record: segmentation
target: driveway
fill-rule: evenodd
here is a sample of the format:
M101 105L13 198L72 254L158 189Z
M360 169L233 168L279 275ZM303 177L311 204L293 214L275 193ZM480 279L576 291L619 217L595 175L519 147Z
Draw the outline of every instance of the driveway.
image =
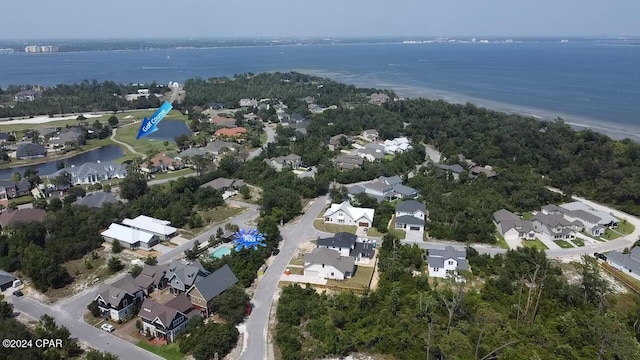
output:
M423 234L425 234L421 231L415 231L405 230L405 240L416 242L423 241Z
M172 248L168 246L160 244L158 244L154 246L153 245L152 249L159 252L159 253L164 254L170 251Z
M179 236L176 236L170 240L170 242L178 245L182 245L189 242L190 240L184 238Z

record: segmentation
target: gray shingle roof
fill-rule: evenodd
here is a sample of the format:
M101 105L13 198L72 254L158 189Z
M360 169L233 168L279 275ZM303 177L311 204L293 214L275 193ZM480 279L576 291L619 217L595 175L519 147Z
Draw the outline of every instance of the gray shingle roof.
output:
M444 164L438 164L437 166L441 169L452 172L458 174L462 173L464 170L464 169L461 165L457 164L450 165Z
M344 273L348 272L353 273L355 265L355 259L350 256L345 257L340 255L340 253L336 250L329 249L325 248L315 248L309 253L304 256L304 262L314 264L323 264L333 266L337 269Z
M106 162L91 162L85 163L79 166L69 167L59 170L53 174L47 176L50 178L54 178L66 172L71 175L74 182L78 179L82 179L87 177L90 175L97 175L101 177L106 177L110 178L117 177L125 177L127 173L126 165L117 163L112 161L108 161Z
M503 221L516 221L521 219L518 216L511 212L505 209L502 209L495 212L494 211L493 218L495 222L496 220L496 223L499 223Z
M191 305L189 300L186 295L180 294L175 298L164 304L157 303L149 298L145 299L140 309L139 314L142 318L152 321L158 318L161 323L168 329L174 329L173 322L177 314L181 313L186 316L185 312L189 310L184 308L185 301Z
M354 247L355 248L350 251L350 256L356 257L361 254L362 256L370 259L374 257L375 252L375 248L374 248L372 243L368 243L356 242Z
M134 295L139 289L135 283L133 278L130 274L126 274L123 278L117 281L112 284L101 284L99 288L98 294L105 302L110 304L115 307L119 304L127 294Z
M196 260L187 264L175 261L169 264L165 277L167 279L173 282L174 277L178 279L181 283L178 289L184 291L188 290L195 283L209 274L202 266L199 261Z
M178 154L180 158L191 157L199 155L205 155L209 152L201 148L190 148L183 151Z
M378 179L378 180L392 186L399 184L402 184L402 179L400 176L396 175L394 176L389 177L381 176Z
M46 149L43 145L30 143L26 143L18 146L16 153L16 157L20 158L22 157L37 156L46 154Z
M417 194L417 190L408 186L406 186L401 184L397 184L393 187L393 191L401 195L406 196L412 196Z
M12 283L15 279L16 281L16 277L9 273L3 270L0 270L0 287L10 282Z
M118 201L116 197L109 193L103 192L98 192L93 194L88 195L78 200L74 203L75 205L86 206L90 208L102 208L104 204L109 203L117 203Z
M445 249L441 250L437 249L433 249L429 250L428 263L430 267L437 267L441 268L444 267L444 261L449 259L453 259L457 260L458 264L458 269L462 270L466 270L468 266L466 259L466 249L458 250L451 246L447 246Z
M413 200L406 200L408 201L403 201L397 204L396 208L396 212L401 212L414 213L418 211L423 211L421 212L426 213L426 205L420 202Z
M358 237L354 234L343 232L339 232L334 235L334 237L329 238L317 239L317 246L337 247L342 248L349 248L353 247Z
M635 247L630 254L624 254L618 251L612 251L607 254L608 261L619 265L631 270L631 272L637 275L640 275L640 247Z
M217 296L239 281L228 265L225 265L194 284L195 287L202 295L207 302Z
M425 221L422 219L413 216L407 215L403 215L405 216L400 216L395 219L396 224L418 225L423 226L421 225L425 225Z

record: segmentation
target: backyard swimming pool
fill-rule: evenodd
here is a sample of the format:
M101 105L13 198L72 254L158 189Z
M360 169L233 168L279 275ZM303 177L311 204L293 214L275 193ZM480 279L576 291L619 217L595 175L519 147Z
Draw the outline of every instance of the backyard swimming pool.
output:
M215 259L213 258L218 259L230 254L231 252L231 247L227 245L221 245L209 254L210 258Z

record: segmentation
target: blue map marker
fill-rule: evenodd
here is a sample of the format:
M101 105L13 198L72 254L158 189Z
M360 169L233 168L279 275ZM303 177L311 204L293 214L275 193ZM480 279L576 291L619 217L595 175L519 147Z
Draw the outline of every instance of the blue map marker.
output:
M144 118L137 136L137 140L152 133L158 130L157 126L160 122L169 112L173 107L169 102L165 101L150 118Z
M266 237L255 229L245 231L245 229L241 229L234 234L234 238L233 242L235 246L235 251L240 251L243 249L250 249L257 250L258 246L263 247L268 246L264 242Z

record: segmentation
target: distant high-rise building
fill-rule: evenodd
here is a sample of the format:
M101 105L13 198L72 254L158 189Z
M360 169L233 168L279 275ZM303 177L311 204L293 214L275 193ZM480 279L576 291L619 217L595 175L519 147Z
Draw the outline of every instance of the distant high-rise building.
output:
M58 47L50 45L43 45L45 46L37 45L30 45L25 47L25 52L28 53L41 53L58 52Z

